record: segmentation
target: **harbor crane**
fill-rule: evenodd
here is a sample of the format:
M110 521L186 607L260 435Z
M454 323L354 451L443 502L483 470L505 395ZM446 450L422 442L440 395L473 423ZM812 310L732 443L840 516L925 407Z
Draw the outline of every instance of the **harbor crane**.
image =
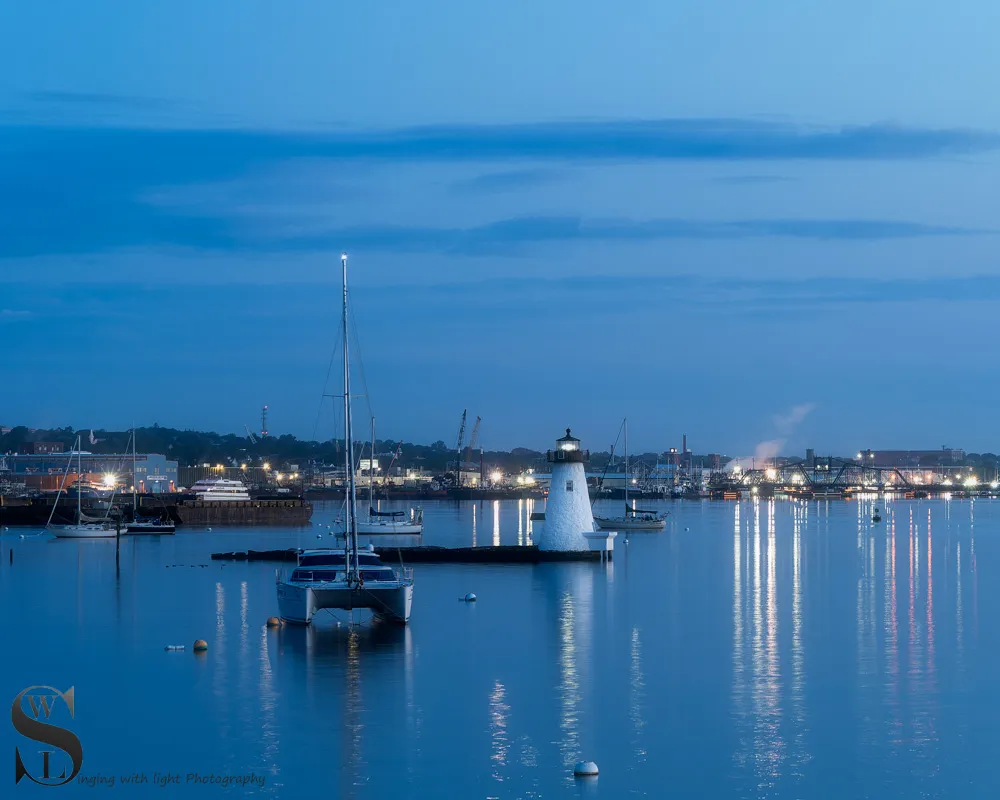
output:
M462 448L464 443L467 417L467 409L463 409L456 448L456 470L458 478L458 484L461 485Z
M466 452L466 457L465 462L470 464L474 452L478 443L481 420L481 417L477 416Z

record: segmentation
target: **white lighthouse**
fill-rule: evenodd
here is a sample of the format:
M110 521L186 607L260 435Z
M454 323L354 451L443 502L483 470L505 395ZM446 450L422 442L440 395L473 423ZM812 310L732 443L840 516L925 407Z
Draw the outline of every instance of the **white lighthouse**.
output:
M566 435L556 441L556 449L548 451L547 460L551 465L551 478L542 533L538 545L541 550L563 551L586 550L591 549L586 535L595 531L584 466L589 460L589 451L580 450L580 439L572 437L571 432L567 427Z

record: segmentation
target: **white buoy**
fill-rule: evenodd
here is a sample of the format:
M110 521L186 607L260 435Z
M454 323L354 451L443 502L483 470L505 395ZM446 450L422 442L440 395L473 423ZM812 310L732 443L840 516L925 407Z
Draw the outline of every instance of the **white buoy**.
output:
M165 647L165 651L183 651L186 647L182 645L168 645Z
M20 534L19 537L21 540L25 539L25 535L24 534Z
M212 530L212 528L211 527L207 527L206 530L207 532L211 532Z
M597 776L599 773L598 767L594 761L580 761L575 766L574 771L574 775L578 777L586 777Z
M685 527L684 531L689 532L690 530L690 528L689 527Z
M317 539L321 539L322 537L322 535L321 534L317 534L316 537Z
M466 602L476 602L477 598L475 594L470 592L465 595L464 600Z

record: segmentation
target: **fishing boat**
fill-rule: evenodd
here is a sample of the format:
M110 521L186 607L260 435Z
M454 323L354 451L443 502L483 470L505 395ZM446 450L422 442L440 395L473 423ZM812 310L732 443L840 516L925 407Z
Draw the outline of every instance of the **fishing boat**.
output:
M369 507L367 519L358 522L358 532L362 535L396 535L401 534L422 535L423 529L423 511L419 508L410 510L409 515L402 511L390 511L382 512L375 509L374 502L375 442L375 420L373 415L371 425L371 456L369 462Z
M599 530L630 531L660 531L665 529L666 521L666 513L657 513L656 511L631 508L628 503L628 495L630 479L629 474L628 444L627 435L627 417L623 422L624 430L625 514L621 517L594 517L595 524Z
M145 534L152 535L175 534L175 526L172 520L162 518L139 517L138 510L136 484L137 484L136 473L136 452L135 429L133 424L132 436L133 464L132 474L133 494L133 518L131 522L127 523L125 532L130 535L141 535Z
M49 517L46 528L59 538L114 538L119 532L115 524L106 518L98 519L87 517L82 510L82 448L81 437L78 436L67 461L67 466ZM52 521L69 472L74 451L78 458L77 495L77 503L76 524L66 525L53 525Z
M405 624L410 619L414 582L412 570L401 566L398 570L382 563L371 545L364 551L360 551L358 543L359 528L356 504L356 476L353 452L348 321L347 254L342 256L343 289L343 312L342 316L344 391L344 427L346 483L346 512L345 544L343 548L307 550L298 553L296 566L287 577L282 571L276 571L276 588L280 617L287 622L308 625L316 612L322 609L370 609L377 618Z

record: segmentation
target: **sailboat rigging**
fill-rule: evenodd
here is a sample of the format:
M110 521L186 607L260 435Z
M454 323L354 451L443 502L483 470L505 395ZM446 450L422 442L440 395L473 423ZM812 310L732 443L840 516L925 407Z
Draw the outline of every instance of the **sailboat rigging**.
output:
M401 567L398 571L383 563L371 545L361 552L358 542L359 529L356 502L356 475L353 454L353 426L351 408L348 307L347 258L346 253L342 257L343 291L342 332L343 336L344 426L346 491L345 504L347 514L344 549L320 549L299 551L296 567L288 578L280 571L275 574L280 617L289 623L309 624L317 610L326 608L348 610L367 607L378 618L405 624L410 618L414 583L412 569Z
M73 446L73 450L69 453L66 468L46 526L57 538L114 538L118 532L115 525L106 518L102 519L89 517L84 514L82 508L83 475L82 464L82 438L78 435ZM75 453L78 462L76 483L77 493L77 502L76 523L68 525L53 525L52 521L66 482L72 462L72 458Z
M624 484L625 512L624 516L611 518L595 516L594 520L597 527L602 530L637 531L655 531L664 530L666 523L666 514L659 514L655 511L635 509L628 505L628 495L630 482L628 444L627 418L623 421L624 431Z

